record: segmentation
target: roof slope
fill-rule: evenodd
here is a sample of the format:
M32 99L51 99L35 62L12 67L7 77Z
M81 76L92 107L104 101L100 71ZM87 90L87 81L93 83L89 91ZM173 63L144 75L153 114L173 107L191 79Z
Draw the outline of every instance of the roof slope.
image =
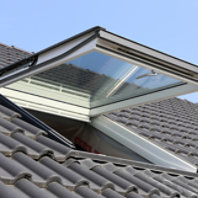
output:
M23 59L29 56L31 53L28 52L21 49L17 48L13 46L10 46L0 43L0 68L4 67L8 65Z
M154 198L165 197L198 197L198 180L197 175L180 171L172 170L126 160L93 154L72 150L65 146L52 140L45 136L45 132L25 122L21 119L19 114L1 105L0 109L0 192L4 198L15 198L38 197L45 198L70 197L74 198L87 197L110 198L135 197L140 198L145 196Z
M142 135L147 138L151 141L156 143L165 148L186 159L192 163L198 166L198 136L197 138L198 130L198 105L187 101L181 100L177 98L166 100L160 102L144 105L138 107L125 109L119 112L114 112L107 115L111 119ZM20 59L23 59L31 54L13 46L9 46L0 43L0 67L3 67ZM49 70L49 74L59 72L60 74L61 67ZM39 77L51 79L52 76L48 74L45 77L45 72L42 72ZM100 80L95 83L100 85ZM78 82L78 85L83 84L82 82ZM91 76L90 77L94 75L89 72ZM106 77L104 75L101 80Z
M114 112L108 115L108 117L135 132L147 138L151 141L168 150L181 157L198 166L198 105L187 101L176 98L170 99L154 103L127 109L122 110L119 112Z
M64 64L57 67L48 70L31 77L33 79L44 81L54 84L58 83L56 84L66 87L74 89L74 88L84 92L91 93L97 92L100 88L102 83L106 81L110 84L111 82L115 82L115 80L108 76L103 74L99 74L95 72L88 69L83 69L80 67L73 64ZM121 86L126 88L129 84L135 90L141 87L135 84L130 84L126 82ZM141 89L145 91L145 92L150 90L145 88L141 88ZM86 82L91 82L92 83L88 83ZM59 78L56 77L59 76Z
M142 135L152 141L182 157L183 157L192 163L198 165L198 136L197 138L198 130L198 114L197 116L198 109L198 105L182 100L175 98L166 100L159 102L145 105L133 108L128 108L123 110L119 112L114 112L108 115L107 116L113 120ZM30 53L12 46L11 47L0 43L0 68L8 64L15 62L20 59L22 59L30 55ZM55 68L48 72L54 73L58 72L61 67L59 69ZM50 75L45 76L45 72L39 75L44 78L50 78ZM83 84L82 82L79 82L78 85ZM100 79L99 81L96 83L100 83Z
M130 198L135 197L139 198L144 197L158 198L159 197L198 197L198 181L197 174L188 173L181 171L173 170L127 160L86 153L80 151L72 150L52 140L45 136L45 131L39 129L25 122L21 119L19 114L0 105L0 192L4 198L12 198L41 197L45 198L52 197L70 197L74 198L85 197L95 197L120 198L125 197ZM135 128L137 132L149 138L153 141L163 143L163 146L172 149L176 154L181 150L179 144L184 149L196 141L196 124L197 120L196 109L194 105L190 103L176 99L170 99L162 102L124 110L117 113L113 113L109 115L112 119L129 127ZM16 48L0 44L0 67L4 66L25 57L28 53ZM181 144L174 142L169 138L174 136L179 138ZM179 103L185 103L181 108L172 106ZM190 160L197 160L194 152ZM177 128L172 136L173 125ZM161 130L161 128L165 129L166 124L168 125L167 130ZM188 144L188 137L192 137ZM183 130L177 130L180 126ZM177 148L177 152L173 150Z

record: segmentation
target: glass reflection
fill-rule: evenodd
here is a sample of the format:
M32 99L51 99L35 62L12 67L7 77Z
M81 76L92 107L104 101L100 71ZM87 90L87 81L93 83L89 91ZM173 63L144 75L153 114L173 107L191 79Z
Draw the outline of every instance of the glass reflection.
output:
M89 101L89 107L96 107L127 99L156 91L180 84L182 83L175 79L169 77L141 67L132 64L98 52L92 52L85 55L70 61L57 67L33 76L32 79L44 82L51 85L57 86L61 86L63 92L71 93L71 95L81 97L80 99ZM71 102L72 104L72 97ZM77 104L80 105L84 104Z

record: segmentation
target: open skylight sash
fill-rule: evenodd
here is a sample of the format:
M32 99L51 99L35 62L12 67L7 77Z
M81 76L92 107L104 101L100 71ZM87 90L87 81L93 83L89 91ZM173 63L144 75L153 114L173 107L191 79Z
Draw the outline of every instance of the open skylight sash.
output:
M65 105L70 105L69 111L72 112L72 106L85 109L88 111L83 111L83 115L89 117L131 106L155 101L198 90L198 68L194 65L165 54L147 47L106 31L101 28L97 28L90 31L86 32L40 52L32 56L31 59L27 59L23 62L17 63L8 68L9 72L5 69L1 70L0 85L3 86L8 85L7 88L14 91L18 91L25 93L25 96L29 95L42 97ZM27 99L30 104L32 102ZM16 83L10 84L16 81ZM25 80L19 81L21 79Z

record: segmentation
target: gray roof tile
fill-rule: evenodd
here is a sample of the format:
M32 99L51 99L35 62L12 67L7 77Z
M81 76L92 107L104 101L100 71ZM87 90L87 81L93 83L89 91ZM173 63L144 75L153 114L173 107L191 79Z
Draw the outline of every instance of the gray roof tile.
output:
M109 198L113 198L111 197L118 198L123 198L125 197L120 194L116 192L110 188L108 188L104 190L102 194L104 197Z
M72 192L66 188L62 185L56 182L53 182L49 184L48 183L47 190L53 193L56 197L63 198L69 197L70 198L83 198L76 193Z
M10 186L6 185L2 182L0 180L0 189L1 197L6 198L28 198L28 196L24 193L15 187L14 186Z
M72 170L68 168L63 166L55 161L48 157L44 157L40 159L40 162L44 165L52 170L58 174L62 177L68 180L72 183L76 185L74 186L84 185L88 185L89 183L88 181L79 175L74 171L72 171Z
M25 178L30 178L31 176L31 175L28 171L26 167L23 166L16 161L10 158L6 157L2 154L0 154L0 162L2 170L2 172L6 173L7 172L9 174L4 174L0 176L1 180L6 182L7 184L11 184L15 183L15 181L19 179L24 177Z
M0 151L5 154L11 156L14 152L19 151L27 152L27 148L23 145L21 144L17 141L10 137L5 135L2 133L0 133ZM3 152L5 147L6 148L8 149L6 150L4 151L6 152Z
M1 118L0 119L0 124L3 128L8 129L6 130L10 132L10 134L16 132L24 132L23 129L11 122L5 119Z
M26 122L25 122L22 120L18 118L14 118L16 119L12 119L12 123L17 125L19 127L23 128L24 131L26 135L31 137L34 138L36 137L34 136L38 136L42 134L47 134L46 132Z
M25 193L28 197L35 198L55 198L57 197L53 195L53 194L48 191L44 189L39 188L37 185L35 185L31 182L25 179L20 179L22 180L17 181L15 185L16 187Z
M1 118L10 119L12 120L14 118L20 117L20 114L17 113L1 105L0 106L0 116Z
M86 197L116 197L120 198L125 197L174 197L178 196L189 197L196 197L198 181L197 175L189 173L169 169L165 170L162 168L151 165L138 163L138 165L132 161L126 161L120 162L120 159L112 158L115 160L111 162L111 158L94 154L89 154L79 151L74 151L59 143L45 136L45 132L37 132L41 130L33 127L33 138L23 131L27 130L31 131L32 127L19 118L12 119L2 118L6 120L8 134L0 133L0 168L0 186L3 192L11 191L4 198L14 196L11 194L16 192L16 197L19 196L22 198L31 197L55 197L55 198L67 196L75 198ZM15 127L13 123L21 127L21 131L11 132ZM188 155L192 152L189 147L184 155ZM17 123L12 121L17 119ZM154 135L149 137L153 139ZM179 148L177 152L181 151Z
M113 183L100 175L96 174L95 172L91 171L86 167L81 165L76 161L73 161L72 165L71 163L69 167L69 168L75 172L80 175L84 178L89 181L90 185L94 186L93 187L98 189L99 188L104 189L108 187L112 187L114 186Z
M104 196L103 196L99 194L98 194L87 187L85 186L79 186L78 188L77 186L76 192L80 195L85 198L94 198L92 197L97 198L104 198Z
M44 182L45 184L51 181L56 181L60 182L61 180L61 178L54 172L47 167L40 163L38 163L30 157L23 153L19 152L18 152L13 155L13 159L15 160L25 167L31 171L32 176L32 180L36 182L37 182L37 176L38 176L43 179L42 180L41 182ZM40 179L38 182L40 183Z
M13 46L8 46L4 44L0 43L0 68L2 68L8 65L23 59L29 56L30 56L31 53L25 51L21 49L17 48Z

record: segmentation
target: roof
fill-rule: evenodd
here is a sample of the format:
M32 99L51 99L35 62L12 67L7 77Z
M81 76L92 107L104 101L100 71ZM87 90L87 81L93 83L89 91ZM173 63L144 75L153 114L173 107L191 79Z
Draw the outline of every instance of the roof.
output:
M188 101L177 98L174 98L150 104L146 104L138 107L124 109L118 112L114 112L106 116L126 127L132 131L141 135L163 148L167 149L177 155L181 157L195 165L198 166L198 114L198 104L195 104Z
M18 197L22 198L31 197L41 197L45 198L54 197L71 197L75 198L86 197L105 197L110 198L135 197L139 198L147 196L155 198L160 197L175 197L180 195L182 197L197 197L198 192L197 187L197 174L188 173L182 171L178 171L122 159L94 154L73 150L45 136L45 132L38 128L29 124L21 119L19 114L1 105L0 106L0 192L4 198Z
M10 110L1 105L0 108L0 173L0 191L4 198L18 197L22 198L31 197L104 197L112 198L131 197L150 197L154 198L161 197L197 197L198 191L197 174L190 173L132 161L106 156L87 153L71 149L47 137L46 132L22 120L19 113ZM196 142L197 105L175 98L156 103L127 109L107 115L112 118L111 119L123 124L148 138L152 141L160 141L160 145L169 149L168 144L172 149L177 148L177 155L180 150L177 143L173 141L170 137L180 137L181 145L183 149L191 145L187 141L188 137L191 137L191 143ZM28 55L22 50L1 44L0 53L3 57L0 61L0 66L5 66L5 59L10 56L8 51L14 49L15 52L25 56ZM169 137L170 143L164 139ZM173 135L173 126L175 126L174 133L177 135ZM191 159L196 160L195 154ZM155 132L158 127L161 131ZM168 132L161 129L165 129L165 125ZM13 62L17 59L13 57Z
M13 63L28 57L31 53L24 50L18 48L14 46L9 46L2 43L0 43L0 68L2 68Z

